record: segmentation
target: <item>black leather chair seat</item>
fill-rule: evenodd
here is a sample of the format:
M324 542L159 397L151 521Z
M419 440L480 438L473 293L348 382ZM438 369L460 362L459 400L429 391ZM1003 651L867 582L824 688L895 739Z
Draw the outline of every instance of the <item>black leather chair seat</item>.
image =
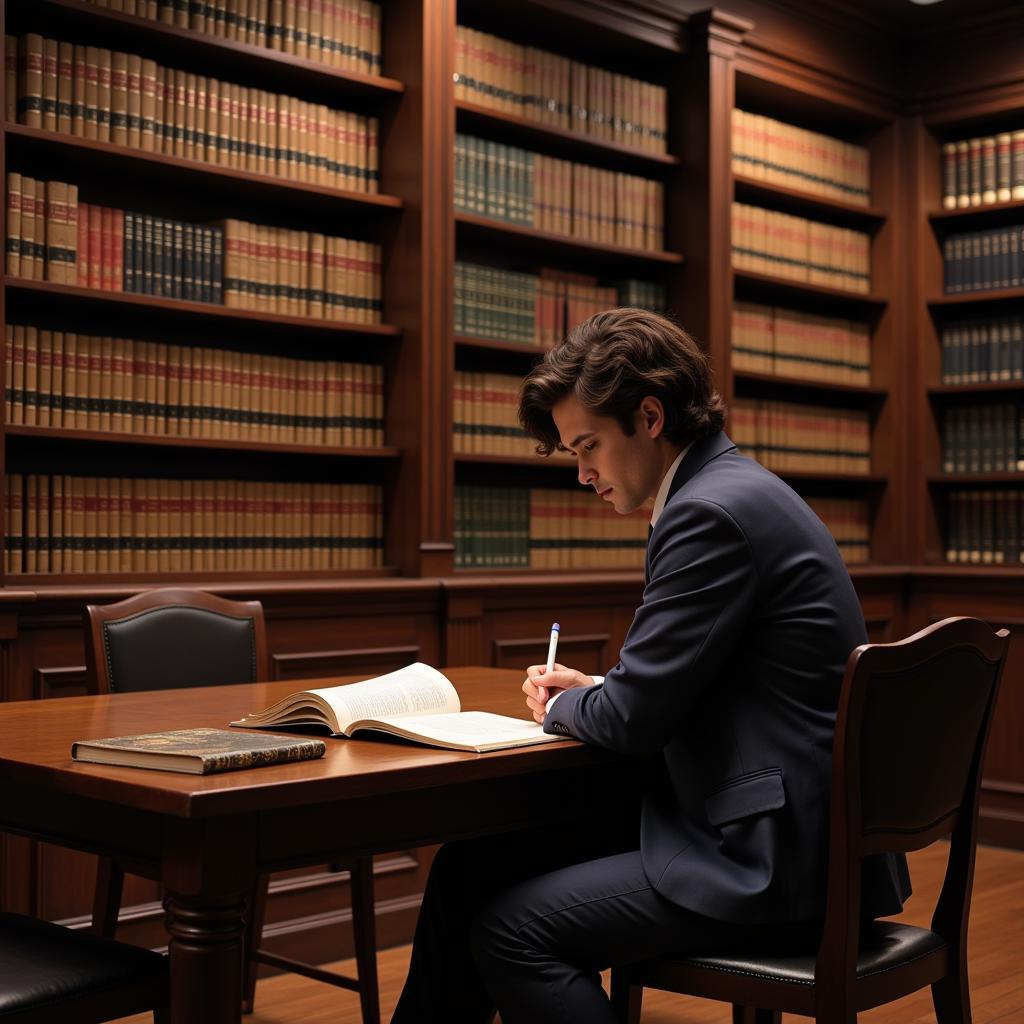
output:
M931 930L890 922L875 922L862 934L856 974L859 979L903 965L940 949L946 944ZM815 953L774 955L757 952L745 957L732 955L659 957L657 962L663 970L667 966L692 967L760 978L765 980L809 986L814 985ZM638 979L642 984L643 966L638 966Z
M34 1007L52 1005L105 991L159 984L167 968L167 958L150 951L108 940L16 914L0 913L0 1018Z

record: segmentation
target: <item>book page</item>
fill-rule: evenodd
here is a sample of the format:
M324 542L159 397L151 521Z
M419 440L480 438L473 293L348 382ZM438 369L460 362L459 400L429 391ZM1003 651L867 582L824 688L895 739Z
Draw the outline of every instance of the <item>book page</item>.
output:
M453 748L497 749L558 740L564 737L544 733L542 726L533 722L486 712L466 712L428 715L405 715L354 722L356 728L373 728L377 724L406 738Z
M328 704L334 712L341 731L345 731L350 723L358 719L402 718L413 716L458 712L461 706L456 690L443 674L423 663L415 663L395 671L363 682L308 691Z

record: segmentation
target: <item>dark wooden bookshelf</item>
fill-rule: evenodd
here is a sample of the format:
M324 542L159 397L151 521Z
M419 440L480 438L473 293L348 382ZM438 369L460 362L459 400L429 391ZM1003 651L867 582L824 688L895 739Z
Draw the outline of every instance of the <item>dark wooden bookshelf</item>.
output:
M748 270L733 270L737 291L737 297L774 297L778 304L811 303L818 307L834 308L837 312L844 309L856 312L861 317L879 313L889 303L887 298L871 293L861 293L778 277Z
M576 471L576 463L574 459L567 458L532 456L515 456L456 453L454 457L457 464L477 465L520 466L530 469L537 469L548 470L555 469Z
M539 345L523 342L510 341L456 334L453 339L457 349L491 351L536 358L542 357L547 349Z
M889 391L885 388L871 386L812 380L804 378L743 370L734 370L734 380L738 390L751 393L791 393L824 400L837 396L846 401L860 399L873 402L886 398Z
M986 290L950 294L934 295L926 300L928 306L937 309L945 307L953 307L1016 302L1024 298L1024 287Z
M51 168L73 160L75 169L83 169L100 175L135 176L135 186L142 180L151 187L179 188L183 185L231 196L252 205L255 218L259 223L259 205L264 202L285 203L321 213L335 204L341 210L365 208L375 211L399 210L403 203L397 196L339 189L307 183L273 175L231 168L203 161L148 152L131 147L10 123L3 128L9 143L8 164L19 165L31 161L41 167L44 160Z
M581 257L591 263L678 266L684 262L684 256L674 252L638 249L605 243L577 239L571 236L557 234L521 225L458 211L455 216L456 235L486 242L509 245L515 244L532 250L541 258L563 260Z
M609 169L653 177L663 175L667 169L679 166L681 159L670 153L657 153L597 138L584 133L567 130L458 99L455 104L458 130L471 134L499 138L503 141L544 152L551 155Z
M312 89L340 96L350 96L365 102L391 102L404 93L405 84L396 79L337 68L262 46L231 40L132 14L127 14L76 0L7 0L5 31L10 34L35 31L54 36L73 35L75 39L88 38L100 46L119 48L142 44L150 56L161 60L197 62L208 68L217 68L217 77L241 74L266 80L266 87L275 91L292 83L294 88L301 91Z
M1024 392L1024 380L1004 380L973 383L933 385L927 388L927 393L931 396L937 398L953 398L999 394L1015 395Z
M869 205L863 206L781 185L767 182L734 172L733 176L736 201L770 208L865 231L870 231L880 226L887 218L887 212Z
M947 232L972 230L976 227L1002 226L1016 222L1024 224L1024 200L1018 199L953 209L933 209L927 215L928 219L935 228Z
M981 485L992 484L1016 484L1024 486L1024 470L1014 472L990 472L968 473L964 472L954 473L931 474L926 478L929 484L936 487Z
M341 447L318 444L278 443L181 436L140 432L121 432L20 424L7 424L4 428L5 437L32 439L73 444L106 445L125 445L180 449L205 449L229 452L254 452L280 456L303 455L340 459L396 459L402 454L399 448L392 446Z
M398 571L392 565L373 568L354 570L331 569L291 570L268 570L264 572L229 571L105 573L91 576L84 573L20 573L6 574L9 585L16 588L62 587L77 586L89 591L90 596L97 592L88 584L88 580L102 580L104 584L128 583L135 584L135 590L156 586L173 586L194 587L198 578L210 583L224 582L263 587L264 582L294 580L297 584L304 580L319 581L339 580L380 579L396 576Z
M856 473L826 472L772 469L776 475L789 482L810 484L817 483L833 485L844 487L857 487L861 486L876 487L885 486L889 481L888 475L877 473Z
M278 330L299 330L322 335L336 335L396 338L401 336L402 330L394 325L353 323L344 321L332 321L232 308L212 303L195 302L126 292L105 291L51 282L12 277L5 277L4 282L7 294L38 297L46 301L70 300L96 307L106 306L143 314L147 311L159 311L161 315L178 316L207 320L211 324L228 321Z

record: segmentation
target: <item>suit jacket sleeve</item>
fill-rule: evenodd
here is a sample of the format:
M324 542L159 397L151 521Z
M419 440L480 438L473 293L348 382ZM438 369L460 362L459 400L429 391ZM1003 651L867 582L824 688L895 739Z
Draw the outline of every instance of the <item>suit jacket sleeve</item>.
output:
M566 690L554 704L544 723L545 731L574 737L627 754L646 755L660 751L678 730L683 718L736 652L752 606L757 582L755 562L745 534L725 509L711 501L691 498L668 503L649 542L650 580L622 647L619 663L607 674L603 686Z

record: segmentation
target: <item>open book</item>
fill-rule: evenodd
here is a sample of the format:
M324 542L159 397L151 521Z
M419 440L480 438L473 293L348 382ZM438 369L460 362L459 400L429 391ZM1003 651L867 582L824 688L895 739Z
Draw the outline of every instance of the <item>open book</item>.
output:
M453 685L442 673L424 663L415 663L396 671L361 682L293 693L261 712L252 713L229 724L241 727L279 729L283 727L317 725L326 726L334 736L351 736L359 730L376 730L426 745L458 750L482 752L555 741L564 738L545 733L539 724L519 719L485 712L462 712L459 697Z

